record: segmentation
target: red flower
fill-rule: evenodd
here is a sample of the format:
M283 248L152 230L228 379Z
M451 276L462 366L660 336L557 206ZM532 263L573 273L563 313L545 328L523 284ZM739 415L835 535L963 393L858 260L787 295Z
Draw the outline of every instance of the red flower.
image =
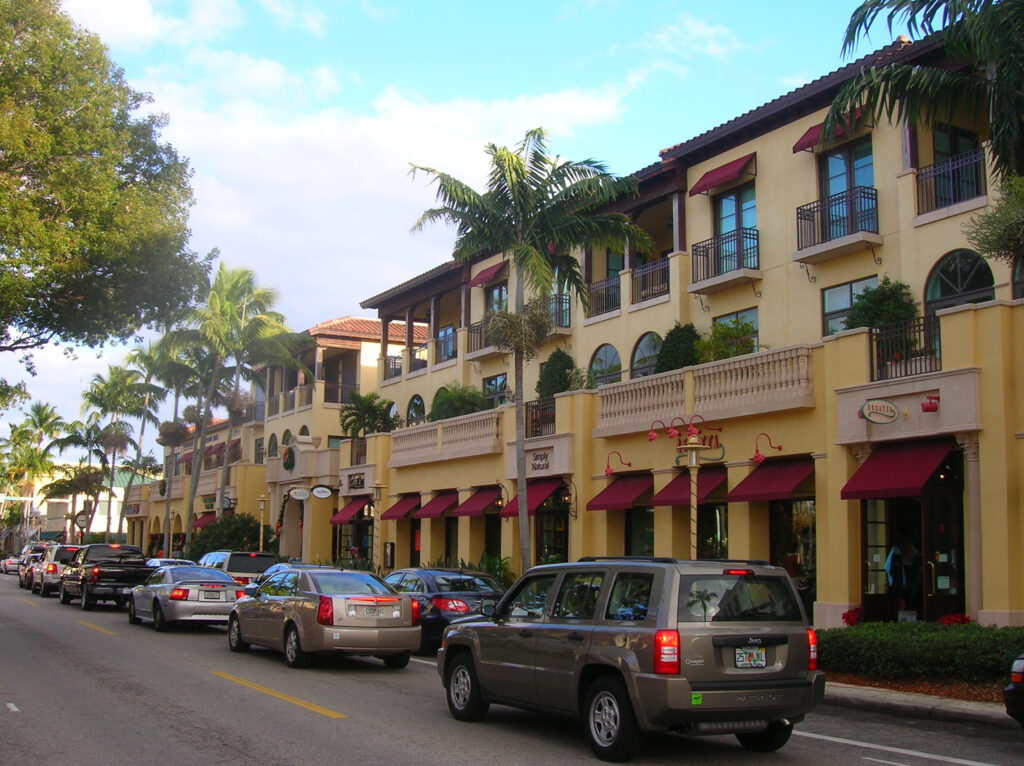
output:
M848 626L852 626L858 624L862 615L862 610L860 606L857 606L845 612L841 615L843 622Z

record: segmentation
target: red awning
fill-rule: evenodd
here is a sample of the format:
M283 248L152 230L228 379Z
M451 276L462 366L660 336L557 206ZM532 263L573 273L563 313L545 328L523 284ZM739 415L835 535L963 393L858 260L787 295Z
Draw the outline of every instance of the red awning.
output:
M483 285L492 280L506 265L506 261L502 261L497 264L483 270L470 280L467 286L472 287Z
M904 497L921 496L924 485L941 465L955 445L952 438L891 442L878 444L841 490L841 498L845 500L854 499Z
M413 514L412 518L422 519L427 518L431 519L441 517L442 514L458 502L458 493L453 491L440 493Z
M649 473L620 475L610 484L587 503L587 510L618 510L631 508L638 498L653 487L653 476Z
M797 153L804 150L812 151L819 142L823 126L822 122L809 128L793 146L793 153ZM836 126L834 137L842 136L846 131L841 124ZM858 108L855 112L854 117L854 122L859 119L862 113L862 109Z
M814 472L814 460L808 456L800 456L767 460L760 464L727 495L727 502L757 502L774 500L791 499L797 487Z
M335 525L350 523L353 518L372 500L369 496L357 498L351 501L330 518L330 524Z
M496 485L479 489L466 501L452 511L451 516L455 517L468 516L478 516L483 514L485 508L492 505L497 499L501 497L501 491Z
M226 443L224 442L218 442L207 447L204 451L204 458L223 453L225 449Z
M402 496L387 510L380 516L380 521L404 519L408 513L420 505L420 497L418 494Z
M559 477L549 477L541 479L528 480L527 489L527 509L529 515L533 515L543 502L563 485L563 479ZM502 518L518 517L518 495L516 495L500 513Z
M216 511L211 511L209 512L205 512L196 518L192 523L193 529L202 529L211 523L216 520Z
M746 167L755 157L755 153L751 153L707 172L699 179L689 191L690 197L706 192L710 189L736 180L743 172Z
M190 452L182 455L178 460L177 463L180 464L190 463L192 461L193 453Z
M651 506L690 506L690 479L688 470L683 470L669 484L655 495L651 502ZM727 479L727 468L719 463L699 468L697 483L697 504L701 505L707 503L707 497L721 486Z

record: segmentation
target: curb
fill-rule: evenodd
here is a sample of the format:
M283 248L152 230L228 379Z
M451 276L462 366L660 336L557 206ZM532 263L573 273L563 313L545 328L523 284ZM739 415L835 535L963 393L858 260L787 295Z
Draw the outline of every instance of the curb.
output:
M908 693L846 684L826 682L824 704L859 708L867 710L928 719L963 723L968 722L1019 729L1019 724L1007 715L1002 704L994 703L962 701L914 693Z

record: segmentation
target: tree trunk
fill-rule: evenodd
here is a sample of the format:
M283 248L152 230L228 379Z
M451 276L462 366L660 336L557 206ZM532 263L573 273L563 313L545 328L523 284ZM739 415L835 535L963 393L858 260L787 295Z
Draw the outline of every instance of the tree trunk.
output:
M165 460L164 472L165 490L164 537L162 549L166 555L170 555L171 547L171 533L170 529L171 511L171 486L173 467L169 470ZM172 421L177 423L179 412L179 394L176 390L175 394ZM171 457L174 458L174 447L182 445L183 441L179 440L178 442L171 445Z
M201 449L205 441L207 426L210 416L211 404L216 388L216 383L220 368L220 361L215 361L204 401L200 403L201 419L197 443L193 451L192 471L185 523L185 555L187 555L192 538L192 517L194 510L194 503L198 488L202 459Z
M526 471L525 444L525 404L523 400L523 378L524 358L521 350L515 350L514 355L514 398L516 453L516 481L518 497L518 505L517 514L519 526L520 558L520 576L528 569L532 560L532 555L530 543Z

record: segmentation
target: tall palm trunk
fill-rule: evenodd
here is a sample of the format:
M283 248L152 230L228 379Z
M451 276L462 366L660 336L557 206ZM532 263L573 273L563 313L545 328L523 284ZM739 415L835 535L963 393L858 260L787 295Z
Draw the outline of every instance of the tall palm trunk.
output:
M171 519L171 500L172 496L171 483L173 470L173 466L169 469L165 464L165 501L164 524L164 533L163 550L165 555L171 555L171 533L170 529ZM179 407L180 395L176 390L175 393L172 422L177 423L179 411ZM171 454L172 460L174 456L174 451L173 447L178 446L184 442L180 441L176 444L172 445Z
M517 514L519 529L520 557L520 575L526 572L532 560L531 539L529 532L529 521L526 474L525 441L525 413L523 373L524 369L524 355L521 349L514 350L514 395L516 467L516 482L518 498ZM525 307L524 284L521 274L516 273L515 312L520 315Z
M185 540L186 555L192 539L192 519L202 463L202 446L205 442L206 431L211 412L211 404L216 388L216 384L221 367L220 359L215 359L209 383L203 402L198 403L201 415L196 446L193 451L192 472L187 506Z

